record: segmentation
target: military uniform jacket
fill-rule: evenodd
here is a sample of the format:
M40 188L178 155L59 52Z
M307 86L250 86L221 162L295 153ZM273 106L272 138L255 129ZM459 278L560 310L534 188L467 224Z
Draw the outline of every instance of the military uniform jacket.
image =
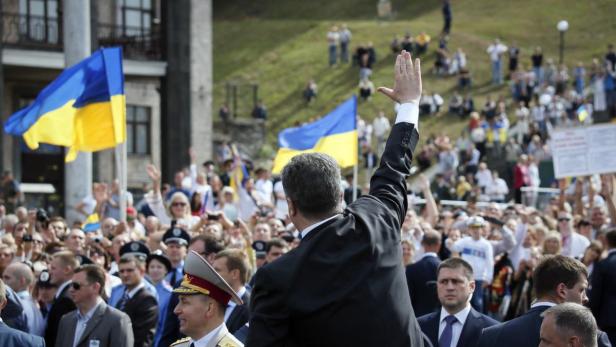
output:
M372 177L369 195L363 196L348 206L342 214L320 225L305 236L298 247L275 261L261 268L255 276L255 285L251 294L251 317L246 345L250 347L261 346L399 346L410 347L423 346L421 330L414 315L402 262L400 230L407 208L406 176L410 173L412 153L418 139L418 133L412 123L398 123L393 126L379 168Z
M209 341L206 347L243 347L244 345L231 334L228 330L225 324L223 323L222 327L214 338ZM174 347L189 347L194 341L189 337L182 339L177 341L170 346Z

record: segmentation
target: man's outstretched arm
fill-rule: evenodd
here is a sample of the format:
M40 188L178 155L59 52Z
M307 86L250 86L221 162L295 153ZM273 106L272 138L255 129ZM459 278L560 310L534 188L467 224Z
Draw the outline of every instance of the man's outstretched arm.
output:
M407 201L406 178L410 173L412 154L418 140L418 103L421 96L422 87L420 61L416 58L414 64L410 53L403 51L397 58L394 69L394 85L393 89L381 87L377 90L400 104L395 123L392 129L382 156L379 168L372 177L371 182L370 194L376 197L397 213L399 222L402 223L407 207Z

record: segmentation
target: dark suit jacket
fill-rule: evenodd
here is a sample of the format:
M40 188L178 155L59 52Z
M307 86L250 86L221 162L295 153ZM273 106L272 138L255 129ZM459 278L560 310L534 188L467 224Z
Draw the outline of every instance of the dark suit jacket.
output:
M471 308L461 332L457 345L457 347L465 347L476 346L482 331L482 329L498 324L497 321L487 316L482 314ZM435 312L419 317L418 322L422 330L429 338L433 346L438 346L438 334L440 322L440 311Z
M601 329L610 330L616 329L616 252L611 252L607 258L595 264L591 277L590 307L597 320L598 325Z
M410 170L412 152L418 139L418 133L410 123L400 123L393 126L380 166L372 178L370 194L360 198L346 208L343 213L316 228L304 237L299 246L275 261L260 268L257 273L252 294L250 327L246 346L402 346L409 347L422 346L422 335L414 314L408 293L400 245L400 228L407 209L406 177Z
M130 318L124 313L102 302L97 308L87 324L77 344L77 347L90 347L90 341L97 340L99 347L132 347L134 343L133 335ZM75 337L75 333L77 321L77 309L63 316L59 324L59 330L61 333L57 335L56 347L72 347Z
M145 288L142 288L136 292L134 296L127 301L123 311L130 317L132 324L132 328L134 339L134 347L147 347L152 346L154 340L154 336L158 319L158 303L156 297L149 291Z
M76 307L69 294L69 286L66 286L54 302L48 314L47 322L47 326L45 332L45 339L47 347L51 347L55 346L56 339L58 331L58 326L63 315L76 309Z
M406 278L411 300L415 314L418 317L434 312L440 307L436 288L437 272L437 268L440 263L440 258L432 256L426 256L417 262L406 267Z
M250 315L249 307L250 297L250 292L247 290L241 298L244 304L240 305L236 305L225 323L230 333L233 334L236 332L249 321Z
M540 330L543 319L541 315L549 306L537 306L521 316L506 322L484 329L479 340L478 347L489 347L493 346L504 347L533 346L537 346L540 342ZM606 334L600 331L598 335L598 347L604 347L611 346Z
M45 342L43 338L34 335L28 334L18 330L11 328L4 323L0 322L0 346L5 347L45 347Z

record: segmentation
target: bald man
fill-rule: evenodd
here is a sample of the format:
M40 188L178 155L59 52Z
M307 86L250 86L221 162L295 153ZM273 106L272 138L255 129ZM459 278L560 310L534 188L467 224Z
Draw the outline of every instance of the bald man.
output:
M7 267L2 276L3 281L16 292L17 296L21 299L25 316L27 317L27 325L29 333L39 336L43 336L44 332L44 320L40 311L35 301L31 296L30 289L34 282L34 276L30 267L22 263L12 263Z

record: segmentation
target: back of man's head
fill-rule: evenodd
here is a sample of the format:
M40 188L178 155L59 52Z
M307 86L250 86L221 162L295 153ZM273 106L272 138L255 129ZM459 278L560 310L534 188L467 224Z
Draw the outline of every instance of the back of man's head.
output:
M435 252L440 248L441 242L441 236L439 232L431 230L427 230L424 234L421 243L424 248L427 252L428 248L430 251Z
M16 262L9 265L5 270L4 275L10 274L12 278L11 282L5 283L10 286L14 291L19 292L26 290L31 286L34 280L34 275L30 267L23 263Z
M609 249L613 249L616 248L616 228L612 229L611 229L604 235L606 235L607 245Z
M588 272L586 266L579 261L573 258L561 255L545 256L543 260L538 264L533 274L534 290L538 299L556 295L556 290L559 284L563 283L569 289L573 288L580 280L588 278Z
M309 153L296 156L285 166L282 172L282 182L286 196L290 199L299 212L304 216L308 218L315 219L326 217L335 213L339 207L341 197L340 176L340 170L338 165L334 159L326 154L316 153Z
M547 309L542 315L545 321L549 316L554 325L557 335L561 337L562 341L570 345L574 345L588 347L597 347L597 339L598 327L591 311L587 307L574 303L564 303ZM577 340L577 343L571 343Z

